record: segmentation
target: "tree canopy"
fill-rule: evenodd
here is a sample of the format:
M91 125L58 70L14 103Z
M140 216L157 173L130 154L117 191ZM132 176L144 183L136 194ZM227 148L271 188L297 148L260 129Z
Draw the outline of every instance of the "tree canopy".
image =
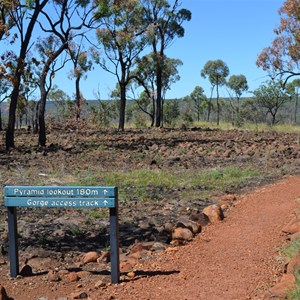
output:
M226 78L229 74L229 69L226 63L219 59L218 60L214 60L214 61L210 60L206 63L201 71L201 76L205 78L208 78L212 86L212 91L216 86L217 98L217 125L219 125L220 113L219 91L219 87L225 85L226 83Z
M280 25L274 31L276 36L272 43L269 47L264 48L258 57L256 64L264 70L268 71L271 77L280 76L284 85L292 77L300 75L300 38L299 34L300 28L300 17L299 19L300 4L300 0L286 0L279 11L280 17Z

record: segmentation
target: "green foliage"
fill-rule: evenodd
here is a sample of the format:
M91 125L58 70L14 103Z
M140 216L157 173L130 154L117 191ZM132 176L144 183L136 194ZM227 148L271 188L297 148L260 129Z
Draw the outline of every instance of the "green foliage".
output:
M295 275L296 279L296 286L288 295L288 299L291 300L299 300L300 298L300 278L299 269L298 271Z
M89 216L92 218L97 219L101 219L107 216L108 214L108 213L107 209L93 209L89 211Z
M199 121L200 121L200 117L203 112L204 108L207 107L207 98L204 94L204 91L202 87L198 86L196 86L192 93L191 93L189 97L192 103L193 103L194 111L196 116L196 120Z
M288 246L283 248L282 250L282 254L290 260L292 257L296 255L296 254L300 249L300 238L298 238L291 242Z
M177 100L169 100L171 101L166 101L164 105L164 114L163 119L165 124L173 126L175 125L177 120L180 115L179 105L179 101Z
M274 125L277 121L276 117L277 117L279 110L283 105L291 100L288 94L283 90L281 82L270 81L265 84L261 86L252 93L255 95L255 100L259 108L266 110L266 114L271 116L271 124Z
M240 98L243 92L247 91L248 90L248 86L246 77L243 75L232 75L229 79L227 84L230 89L234 91L237 98Z
M70 234L73 236L78 236L82 234L82 231L80 227L76 225L74 225L68 228L69 235Z
M209 80L212 85L221 86L225 84L226 84L226 78L229 74L229 69L227 65L221 60L220 59L213 61L209 60L205 65L201 71L201 75L203 78L207 78L207 76Z
M97 11L95 13L95 19L99 20L100 19L104 17L108 17L111 13L110 6L110 0L98 0L96 1L97 7Z
M191 182L193 186L196 185L202 185L206 186L210 190L219 189L223 189L229 188L233 185L238 185L242 184L251 178L259 175L259 171L251 167L245 168L242 170L235 166L233 167L226 167L223 169L218 169L203 173L204 174L196 174L194 178L192 178Z
M219 60L212 61L210 60L206 63L201 71L201 76L204 78L208 78L212 86L212 93L214 89L214 87L216 87L217 97L217 125L219 125L220 119L220 109L221 111L219 100L219 87L220 87L226 84L226 78L229 74L229 69L225 62L221 61L223 60L217 59ZM209 102L208 115L208 120L210 115L211 107L211 102Z
M159 191L161 189L176 189L184 187L185 193L189 195L199 193L198 188L201 187L201 190L212 191L224 191L233 187L231 186L238 186L249 182L250 179L260 175L260 171L255 168L249 166L242 169L237 166L228 167L204 171L197 173L193 170L188 170L181 172L176 172L165 170L157 170L141 169L128 172L113 172L97 174L89 174L85 177L81 179L79 183L73 183L76 185L99 185L118 186L120 191L120 200L131 198L149 199L149 197L160 198L159 192L149 195L149 188Z
M300 238L298 238L291 242L288 246L283 248L281 252L289 261L294 256L300 251ZM296 284L294 289L289 293L288 298L290 300L296 300L300 299L300 276L299 269L297 269L294 274L296 278Z

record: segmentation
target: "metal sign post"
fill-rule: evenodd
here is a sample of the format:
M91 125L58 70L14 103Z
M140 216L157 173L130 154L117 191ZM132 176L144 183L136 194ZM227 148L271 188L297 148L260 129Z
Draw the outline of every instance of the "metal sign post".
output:
M10 272L12 277L16 277L19 272L18 243L17 232L17 207L32 207L39 208L43 207L52 208L56 207L69 209L72 208L108 208L110 212L110 231L111 283L118 283L120 279L119 262L119 233L118 210L118 189L115 187L98 187L76 186L72 187L60 186L6 186L4 189L4 204L8 209L9 252L10 264Z

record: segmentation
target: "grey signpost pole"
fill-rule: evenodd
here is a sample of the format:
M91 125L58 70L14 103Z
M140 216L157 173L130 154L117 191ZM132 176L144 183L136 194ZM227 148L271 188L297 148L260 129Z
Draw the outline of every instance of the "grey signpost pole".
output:
M110 245L111 273L111 277L112 283L119 283L120 274L119 265L119 232L118 211L118 199L117 188L115 191L115 206L114 208L110 208Z
M8 223L9 243L9 247L10 267L10 272L12 277L17 277L19 270L18 248L18 243L17 222L17 212L16 207L8 207Z

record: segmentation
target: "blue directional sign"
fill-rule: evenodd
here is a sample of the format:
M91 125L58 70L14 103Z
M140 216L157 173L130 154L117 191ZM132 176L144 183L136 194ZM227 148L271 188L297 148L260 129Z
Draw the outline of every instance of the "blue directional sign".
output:
M34 186L8 186L4 188L4 202L6 207L15 207L19 206L24 207L47 207L84 208L106 208L115 207L116 187L88 187L84 186L66 187L42 186L44 187Z
M111 279L112 283L118 283L120 279L119 256L119 235L118 212L118 192L117 187L101 187L79 186L6 186L4 189L4 203L8 210L9 253L10 261L10 272L12 277L16 277L19 272L18 242L17 221L17 207L21 207L52 208L56 207L65 208L109 208L110 230L110 240L111 248L110 252L111 266Z
M72 187L50 186L6 186L4 189L5 196L20 197L26 196L31 197L91 197L95 198L100 197L114 197L116 193L116 187L98 187L76 186Z

